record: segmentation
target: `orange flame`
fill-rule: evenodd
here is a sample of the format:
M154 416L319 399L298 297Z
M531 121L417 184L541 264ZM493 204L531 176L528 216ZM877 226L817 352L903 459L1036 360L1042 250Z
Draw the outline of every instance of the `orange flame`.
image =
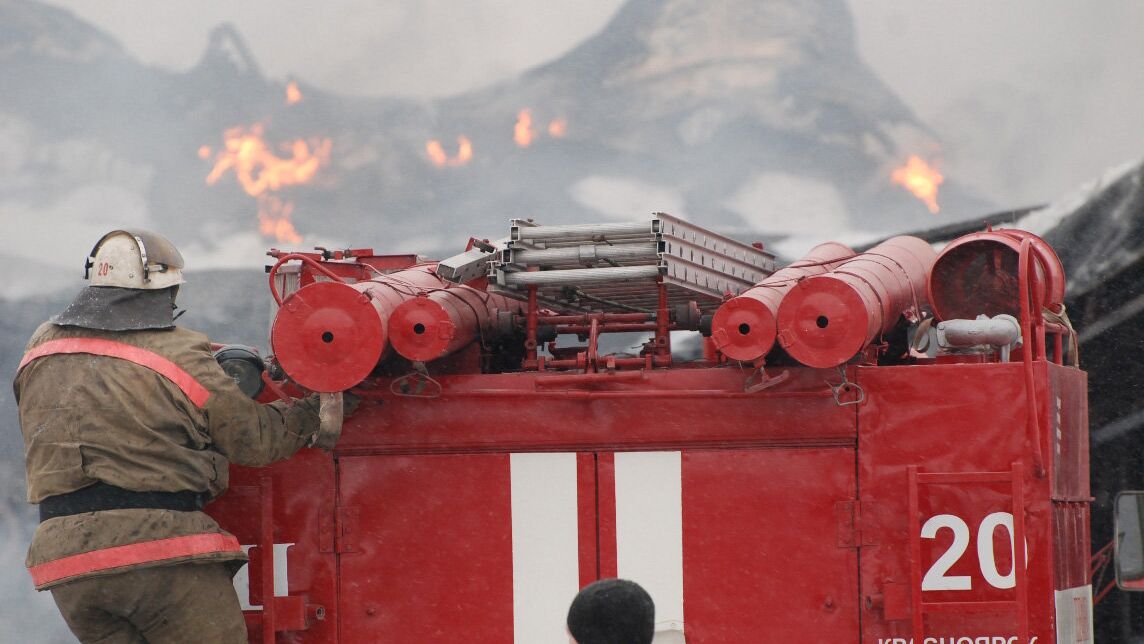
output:
M471 141L466 136L459 136L457 140L458 146L458 150L456 156L450 157L444 149L441 143L437 139L429 140L426 144L426 152L433 164L438 167L453 167L465 165L470 161L473 155L473 150Z
M301 243L302 238L297 232L290 219L293 209L293 204L274 195L259 195L258 200L259 208L258 215L260 232L267 237L273 237L281 242L296 244Z
M514 141L518 146L523 148L530 146L535 136L532 127L532 119L531 110L525 108L520 111L514 129Z
M233 169L237 178L248 195L257 196L269 190L274 192L284 186L306 184L323 164L328 163L331 144L330 139L319 139L312 152L306 141L299 139L290 144L292 158L279 158L269 149L263 138L263 124L255 124L248 131L241 127L231 128L224 133L225 147L217 156L215 164L205 182L213 186L227 170Z
M911 155L904 166L895 169L891 176L892 181L903 186L925 203L930 212L936 214L940 209L937 202L938 189L944 178L936 169L932 168L918 156Z
M241 127L228 129L224 134L224 146L215 157L215 163L206 178L207 185L213 185L231 170L247 195L258 198L260 229L264 235L276 237L280 242L297 243L302 240L289 220L294 206L288 201L270 194L284 187L308 183L322 166L329 163L331 140L324 138L311 143L298 139L289 144L290 157L278 157L263 139L263 125L258 123L248 129ZM204 148L210 155L210 149L204 145L199 151L202 157Z
M212 149L208 146L204 145L198 149L198 155L200 159L206 159L210 157L212 153Z
M295 82L293 81L288 83L286 90L287 104L290 105L296 104L302 100L303 96Z
M566 119L561 118L550 121L547 130L550 137L557 138L562 138L565 136L567 129L567 123Z

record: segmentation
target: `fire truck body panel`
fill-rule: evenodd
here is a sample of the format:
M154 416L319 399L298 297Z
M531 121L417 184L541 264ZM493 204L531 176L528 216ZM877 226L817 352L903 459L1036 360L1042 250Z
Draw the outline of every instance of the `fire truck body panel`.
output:
M1051 454L1046 478L1035 477L1024 406L1024 375L1021 363L847 368L844 392L837 370L789 369L787 381L759 393L742 394L746 373L737 367L671 369L624 376L531 373L441 376L436 397L396 396L383 387L348 420L334 457L315 451L263 470L234 469L235 489L215 515L246 544L259 544L263 523L259 486L273 488L273 543L287 545L286 593L310 606L309 628L278 635L289 641L408 642L467 640L494 642L560 641L564 610L579 586L596 578L618 575L639 579L653 594L663 638L679 632L693 642L825 641L884 642L911 638L914 541L926 602L1011 601L1009 608L926 613L924 631L935 636L1014 638L1018 599L1012 560L1013 486L1004 479L1020 463L1028 560L1025 582L1030 634L1054 642L1055 594L1087 585L1087 486L1083 372L1055 365L1035 364L1043 454ZM916 538L911 542L911 465L915 475L998 472L997 481L916 484ZM256 547L249 575L251 605L265 605L256 582L263 574ZM276 620L304 610L283 605ZM325 620L312 618L316 605L324 608Z
M1087 416L1083 413L1086 381L1080 370L1043 363L1034 364L1041 453L1049 455L1046 476L1037 478L1033 461L1035 433L1027 424L1023 367L1021 363L859 368L857 380L868 396L859 413L859 481L862 521L862 588L871 605L882 607L864 617L864 642L886 641L886 637L911 637L917 602L912 589L921 588L926 634L974 638L1013 636L1014 616L1027 609L1029 633L1040 641L1091 641L1091 590L1088 586L1088 519ZM1024 578L1014 571L1014 496L1022 495L1027 562ZM1070 632L1052 629L1060 611L1066 608ZM1073 606L1077 588L1087 600ZM1055 597L1063 592L1069 597L1064 606ZM1013 485L1012 476L1020 475L1019 490Z
M596 579L617 576L636 579L656 600L657 644L857 643L862 644L1071 644L1092 642L1086 377L1076 366L1075 333L1062 313L1063 274L1028 233L982 232L940 257L914 238L908 257L885 245L845 263L872 267L883 278L857 278L841 269L799 279L793 318L779 305L779 342L813 349L803 360L793 352L775 356L778 365L800 360L823 368L730 362L709 339L702 360L682 362L671 352L671 331L702 329L708 316L771 270L767 253L688 226L678 234L672 217L658 214L651 225L545 227L517 220L506 243L472 242L464 255L416 267L427 287L403 278L414 259L390 264L364 250L280 255L268 278L280 312L271 334L290 381L323 392L351 387L362 399L331 454L311 449L267 469L232 468L232 491L207 509L250 550L251 562L235 579L254 642L565 642L564 615L577 589ZM421 297L467 304L472 319L410 317L399 330L412 341L384 351L389 323ZM653 334L638 355L602 353L600 335L637 330ZM847 327L876 315L881 322L852 359ZM928 313L928 292L960 312L947 333ZM444 358L418 363L419 333L447 339ZM634 265L596 264L600 252L626 258L617 248L643 252ZM724 335L758 333L745 318L720 328ZM990 310L977 317L973 292L983 284ZM515 299L509 312L488 303L482 292ZM576 259L554 267L528 259L556 254ZM442 281L455 274L478 278L460 287ZM588 344L568 347L554 341L563 335ZM388 309L373 299L374 292L389 292ZM354 374L331 371L349 358ZM469 345L451 335L464 326Z

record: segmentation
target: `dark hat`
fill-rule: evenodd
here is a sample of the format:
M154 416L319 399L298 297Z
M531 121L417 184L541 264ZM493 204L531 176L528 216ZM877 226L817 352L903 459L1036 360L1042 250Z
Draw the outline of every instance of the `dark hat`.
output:
M578 644L652 644L655 628L655 610L652 598L640 585L632 581L621 579L603 579L584 587L573 600L567 616L568 630Z

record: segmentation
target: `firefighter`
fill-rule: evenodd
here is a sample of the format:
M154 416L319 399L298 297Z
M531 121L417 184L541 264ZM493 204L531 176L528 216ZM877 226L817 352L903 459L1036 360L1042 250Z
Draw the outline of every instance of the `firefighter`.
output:
M227 488L229 462L258 467L290 456L320 435L319 402L316 395L294 403L260 404L246 397L215 360L207 336L174 325L175 298L183 278L183 258L169 240L143 230L114 230L99 239L86 263L87 286L62 313L39 327L31 339L13 382L25 444L28 502L39 505L40 521L25 561L37 590L49 590L72 631L83 642L246 642L246 625L230 578L247 558L237 540L200 509Z
M581 589L570 606L566 622L571 644L652 644L655 632L654 603L649 594L637 583L629 580L612 578L595 581Z

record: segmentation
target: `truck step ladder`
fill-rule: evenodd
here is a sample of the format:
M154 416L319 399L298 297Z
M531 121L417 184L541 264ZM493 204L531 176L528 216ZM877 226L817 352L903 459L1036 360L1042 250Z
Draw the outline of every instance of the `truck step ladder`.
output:
M971 472L951 473L919 472L916 465L908 466L909 488L910 562L913 597L911 602L913 642L924 641L924 615L935 613L1013 612L1016 617L1017 642L1027 642L1029 630L1028 585L1026 565L1025 510L1023 483L1024 468L1022 462L1013 462L1010 471L992 472ZM935 484L988 484L1008 482L1011 486L1013 525L1013 567L1015 575L1014 599L989 601L925 601L921 592L922 578L921 541L919 510L919 499L921 486Z

